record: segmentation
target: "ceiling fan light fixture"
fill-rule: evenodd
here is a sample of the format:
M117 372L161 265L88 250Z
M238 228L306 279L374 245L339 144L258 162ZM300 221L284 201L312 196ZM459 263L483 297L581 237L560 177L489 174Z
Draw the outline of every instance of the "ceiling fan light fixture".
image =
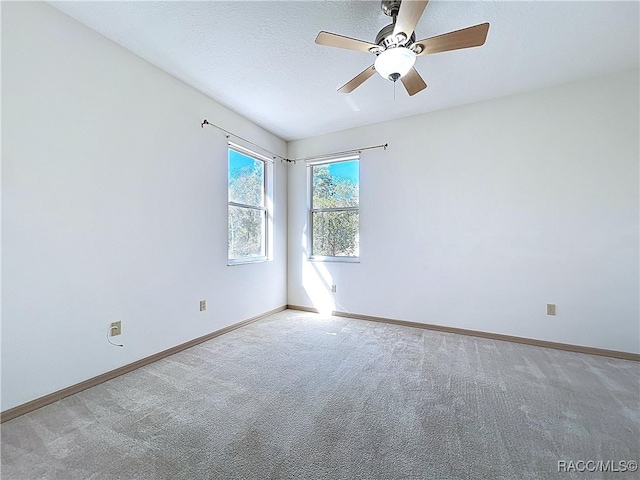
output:
M383 78L395 81L406 74L414 66L416 59L416 53L405 47L397 47L388 49L378 55L375 61L375 69Z

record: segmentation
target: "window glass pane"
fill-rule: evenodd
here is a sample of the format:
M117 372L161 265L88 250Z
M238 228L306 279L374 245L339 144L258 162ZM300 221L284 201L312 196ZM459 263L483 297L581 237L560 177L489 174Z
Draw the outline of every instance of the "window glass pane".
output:
M228 197L230 202L239 203L254 206L264 206L264 162L255 159L230 149L229 148L228 167L228 179L229 193Z
M312 239L313 237L312 254L320 256L340 256L357 257L359 254L359 213L356 209L346 211L318 212L312 212L313 232Z
M229 259L235 259L257 257L265 257L265 252L264 232L265 228L265 211L259 210L229 205L228 232Z
M313 168L313 189L312 208L316 209L327 208L352 207L357 207L359 203L359 160L354 160L311 167Z

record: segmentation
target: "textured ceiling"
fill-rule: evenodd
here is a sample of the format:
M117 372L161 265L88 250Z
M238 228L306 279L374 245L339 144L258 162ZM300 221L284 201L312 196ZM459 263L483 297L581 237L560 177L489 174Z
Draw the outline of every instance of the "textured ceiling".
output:
M436 110L638 67L640 14L638 2L553 2L487 1L465 2L432 0L416 28L416 38L421 39L485 22L491 25L485 46L460 51L446 52L418 58L416 66L429 88L409 98L399 81L394 95L394 84L376 75L349 95L339 94L335 90L374 62L375 55L315 45L317 32L324 30L372 42L379 29L390 22L381 10L379 1L325 1L81 2L48 2L55 7L216 100L286 140L298 139Z

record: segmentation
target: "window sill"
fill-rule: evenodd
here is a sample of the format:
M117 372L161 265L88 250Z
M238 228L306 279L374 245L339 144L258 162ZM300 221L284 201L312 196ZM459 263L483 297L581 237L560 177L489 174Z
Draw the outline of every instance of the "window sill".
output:
M360 263L360 257L342 257L320 256L312 256L308 257L308 261L315 262L327 262L348 263Z
M227 266L235 266L249 264L264 263L269 261L270 260L266 257L255 257L257 258L245 259L240 259L228 260Z

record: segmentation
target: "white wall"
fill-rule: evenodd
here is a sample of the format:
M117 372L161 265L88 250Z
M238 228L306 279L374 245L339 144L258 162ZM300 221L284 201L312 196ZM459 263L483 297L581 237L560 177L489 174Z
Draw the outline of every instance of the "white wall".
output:
M204 117L278 153L285 154L286 143L49 6L41 3L2 2L2 411L253 316L286 304L286 166L275 163L275 244L273 262L231 267L226 266L226 180L227 164L226 137L212 127L199 128ZM117 319L123 321L122 348L111 346L105 338L109 324ZM207 299L208 311L199 313L200 299Z
M306 261L306 177L303 163L290 167L288 176L289 232L289 304L333 308L342 311L639 353L639 118L638 71L634 71L543 90L289 143L288 154L291 159L389 142L389 149L363 152L361 162L361 260L360 264L317 263ZM546 303L557 304L557 316L546 316ZM337 284L335 300L324 285ZM438 95L429 89L419 95Z

